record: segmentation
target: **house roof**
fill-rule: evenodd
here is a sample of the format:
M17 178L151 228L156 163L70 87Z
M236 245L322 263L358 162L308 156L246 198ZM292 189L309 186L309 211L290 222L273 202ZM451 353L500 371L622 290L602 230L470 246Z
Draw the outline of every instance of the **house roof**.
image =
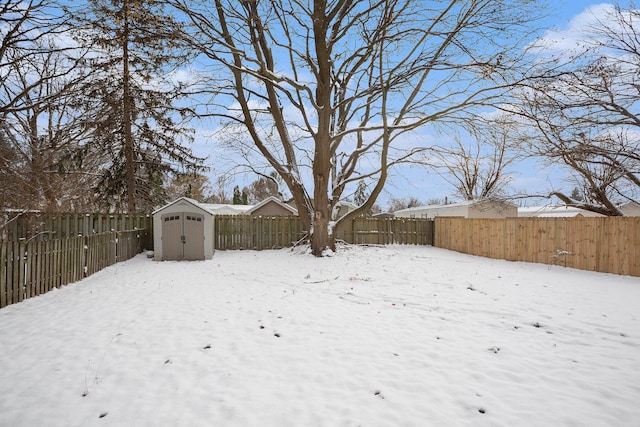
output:
M402 209L394 212L408 213L415 212L422 212L426 210L435 210L450 209L462 207L471 207L477 205L488 203L493 203L497 204L506 205L517 206L513 204L505 201L500 200L482 199L476 199L472 200L468 200L446 204L445 205L435 204L414 207Z
M253 206L244 213L249 214L254 212L269 203L275 203L281 206L285 209L292 213L292 215L297 215L299 211L293 207L273 196L271 196L257 204L257 205Z
M628 201L619 205L618 208L625 216L640 216L640 204L637 203L632 201Z
M604 215L582 209L576 207L561 205L562 206L549 205L544 206L526 207L518 208L518 216L525 217L573 217L581 215L584 216L604 216Z

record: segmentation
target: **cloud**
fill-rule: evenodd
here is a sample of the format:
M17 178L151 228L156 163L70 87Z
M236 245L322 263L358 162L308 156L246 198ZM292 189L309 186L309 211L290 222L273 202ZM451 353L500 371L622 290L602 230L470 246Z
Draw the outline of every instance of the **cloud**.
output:
M588 34L592 28L600 23L614 12L614 4L602 3L588 6L580 13L569 20L568 25L564 28L547 30L544 35L528 46L531 52L542 54L561 54L584 48L586 45Z

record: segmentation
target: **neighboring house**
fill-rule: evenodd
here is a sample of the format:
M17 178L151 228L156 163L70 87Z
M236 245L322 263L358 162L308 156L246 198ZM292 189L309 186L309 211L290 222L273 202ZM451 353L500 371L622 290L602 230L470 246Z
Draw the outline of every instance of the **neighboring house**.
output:
M518 208L518 216L521 217L605 217L602 214L570 206L549 206L525 207Z
M393 218L394 216L395 215L391 212L380 212L382 213L378 213L371 215L374 218Z
M486 218L497 218L516 217L518 214L518 209L516 205L507 202L496 200L472 200L442 205L429 205L410 208L399 210L394 212L394 217L407 218L421 218L432 219L438 216L447 217Z
M640 204L633 202L629 202L622 204L618 207L625 217L626 216L634 216L632 217L640 216Z
M297 216L299 212L295 208L271 195L270 197L264 200L258 204L252 207L244 213L254 216Z
M350 202L340 201L335 204L333 210L336 214L334 219L338 219L346 215L350 212L358 208L358 206Z

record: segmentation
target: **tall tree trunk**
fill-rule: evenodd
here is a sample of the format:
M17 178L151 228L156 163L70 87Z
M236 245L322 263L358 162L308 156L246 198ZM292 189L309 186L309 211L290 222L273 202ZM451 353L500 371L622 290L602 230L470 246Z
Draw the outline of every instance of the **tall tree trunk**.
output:
M129 213L135 213L137 210L135 172L134 147L132 133L132 98L130 92L129 45L129 23L130 5L128 0L125 0L123 5L124 13L123 12L124 25L122 42L123 54L123 134L125 165L125 175L127 195L127 209Z
M325 18L326 8L326 0L315 0L313 25L316 56L318 63L316 97L318 107L318 126L315 138L315 151L313 163L314 191L314 199L313 232L311 236L311 245L312 253L316 256L320 256L326 248L335 250L335 235L329 228L331 217L331 207L328 193L331 170L331 133L332 107L331 103L332 95L330 53L327 44L327 38L328 24Z

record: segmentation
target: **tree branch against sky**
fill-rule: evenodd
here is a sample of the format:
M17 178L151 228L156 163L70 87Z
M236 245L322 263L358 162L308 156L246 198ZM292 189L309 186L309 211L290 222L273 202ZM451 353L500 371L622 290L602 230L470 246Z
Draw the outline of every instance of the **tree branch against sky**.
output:
M585 200L573 200L557 189L552 193L566 203L609 215L621 215L617 205L622 202L640 200L640 102L638 73L640 69L640 42L637 36L640 32L640 11L634 8L626 9L611 5L603 5L591 12L591 24L584 28L582 42L576 45L571 52L562 51L542 67L538 78L532 79L509 109L524 119L522 128L525 132L522 138L526 143L522 146L528 153L568 167L573 173L585 196ZM546 44L543 38L536 48L541 54L553 54L553 45Z
M57 210L86 204L86 194L77 194L73 190L86 181L83 176L76 174L72 181L67 174L74 167L71 153L77 149L83 127L79 118L82 114L73 100L77 98L79 86L83 80L82 64L89 49L68 42L69 17L60 11L59 2L47 0L17 1L9 0L0 7L0 136L3 151L1 164L2 186L10 190L4 190L0 206L19 208Z
M434 146L425 159L424 163L439 173L456 191L457 195L467 200L494 198L505 198L507 186L512 179L511 174L514 163L519 159L519 153L513 146L512 138L516 133L516 123L512 122L506 114L501 116L484 118L479 117L475 119L474 127L470 132L470 138L454 137L454 144L443 146Z
M191 26L191 42L209 62L213 76L210 89L216 96L214 110L226 123L236 143L251 144L286 183L310 232L312 251L317 255L334 246L332 230L342 222L370 209L384 186L390 165L404 161L429 147L403 144L403 137L424 125L469 120L474 108L493 105L518 75L515 58L528 35L540 1L458 1L370 0L366 1L290 0L216 0L212 2L197 0L173 0L173 4L187 17ZM355 186L362 178L369 178L373 185L370 197L360 208L340 220L332 216L333 208L349 185Z

